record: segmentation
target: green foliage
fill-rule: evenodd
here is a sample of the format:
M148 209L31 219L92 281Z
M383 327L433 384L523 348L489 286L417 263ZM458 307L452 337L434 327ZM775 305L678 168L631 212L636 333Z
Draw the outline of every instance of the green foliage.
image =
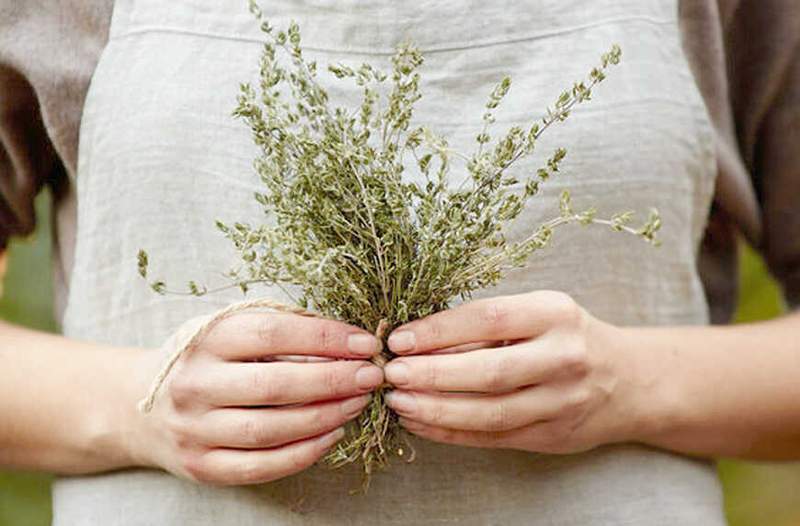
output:
M52 307L53 284L50 278L50 237L45 229L50 222L49 192L43 192L36 200L35 206L39 227L36 231L44 234L32 236L28 239L13 239L9 249L9 262L0 297L0 315L4 320L42 331L57 332Z
M4 472L0 471L0 526L44 526L51 524L50 477L41 474Z
M254 196L270 220L260 224L217 224L217 228L233 243L240 263L228 273L231 283L246 292L253 283L279 284L297 304L375 332L382 322L387 330L446 308L454 298L470 299L471 292L496 285L511 268L523 266L531 254L547 245L557 227L568 224L603 224L615 231L629 232L653 243L661 222L655 210L643 226L630 227L631 212L619 213L608 219L597 218L594 210L573 211L567 191L562 195L560 213L532 230L527 238L511 242L506 236L506 226L515 220L546 181L558 173L568 151L559 147L526 182L508 175L509 167L532 156L541 135L554 124L566 120L575 106L590 100L594 87L604 79L608 68L620 62L621 49L614 45L584 81L563 92L543 116L525 128L516 126L493 139L489 132L495 115L512 84L506 76L491 91L484 108L483 127L470 156L454 151L444 137L425 126L413 124L415 104L422 98L420 68L425 61L419 49L407 42L399 45L387 73L367 63L356 67L332 63L326 70L342 81L354 83L363 95L357 108L336 107L318 80L317 64L304 58L299 27L293 22L285 32L268 25L254 1L251 5L266 38L260 60L259 86L242 83L234 116L247 124L260 151L254 167L265 189ZM389 453L401 449L400 430L380 391L347 437L329 459L335 466L362 460L367 476L375 466L385 466ZM457 163L464 173L459 184L452 184L450 175ZM147 254L139 253L139 274L147 275ZM200 296L209 290L192 282L187 293ZM162 281L153 281L150 286L159 294L168 290ZM288 285L301 291L299 296L291 296ZM382 363L394 356L385 348Z
M739 244L740 268L740 297L735 316L735 321L739 323L747 323L771 319L783 315L786 309L778 284L771 277L764 261L750 246L743 242Z

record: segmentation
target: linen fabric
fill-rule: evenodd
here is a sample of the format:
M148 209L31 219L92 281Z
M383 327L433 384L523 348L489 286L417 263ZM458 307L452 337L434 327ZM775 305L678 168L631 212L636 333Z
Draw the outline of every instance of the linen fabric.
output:
M564 187L572 190L576 207L595 206L601 213L658 207L664 219L663 247L657 250L638 239L595 228L561 228L552 246L484 296L548 288L563 290L600 318L618 324L706 324L710 318L696 262L713 196L717 164L714 128L682 47L678 3L671 1L612 0L523 3L517 1L396 3L389 0L271 1L263 9L276 27L298 20L310 59L387 65L395 44L408 36L426 53L418 119L446 135L454 149L470 153L488 92L505 73L513 76L514 85L497 116L496 134L512 125L529 123L573 81L582 78L614 42L622 46L625 58L587 103L540 141L538 162L560 145L571 149L563 170L512 226L510 236L517 240L558 212L558 195ZM68 336L116 345L156 347L184 321L242 298L235 292L196 299L152 294L136 274L136 253L140 247L149 250L153 273L174 284L193 279L213 285L221 282L220 272L236 263L233 250L213 226L214 220L256 222L265 218L251 194L260 187L251 165L256 153L246 125L231 118L239 81L256 79L262 38L250 13L225 3L196 0L177 4L148 0L121 0L115 3L108 43L101 54L84 104L76 181L77 231L62 331ZM59 477L54 486L55 525L247 524L491 524L514 525L723 524L720 487L712 463L634 445L606 447L580 455L550 456L517 451L463 448L414 439L417 460L375 475L367 497L348 495L361 484L356 465L335 472L319 465L297 475L255 487L219 488L197 485L151 469L81 477ZM360 95L356 86L320 75L333 101L352 107ZM524 162L514 169L520 177L530 174L537 162ZM254 292L281 300L281 292L268 287Z

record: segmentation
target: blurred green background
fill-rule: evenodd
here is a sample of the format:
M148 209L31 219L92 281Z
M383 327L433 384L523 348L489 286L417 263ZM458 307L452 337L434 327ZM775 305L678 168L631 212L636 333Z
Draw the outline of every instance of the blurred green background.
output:
M759 464L725 461L719 464L726 495L726 509L731 526L800 526L800 464ZM37 202L40 229L29 240L16 241L10 248L10 259L4 294L0 302L0 318L42 330L55 331L55 324L51 311L52 286L50 281L49 230L49 214L47 195L42 195ZM49 477L35 474L0 472L0 526L40 526L50 524ZM765 271L762 262L747 248L743 246L742 298L736 321L744 322L770 318L781 313L781 305L777 289Z

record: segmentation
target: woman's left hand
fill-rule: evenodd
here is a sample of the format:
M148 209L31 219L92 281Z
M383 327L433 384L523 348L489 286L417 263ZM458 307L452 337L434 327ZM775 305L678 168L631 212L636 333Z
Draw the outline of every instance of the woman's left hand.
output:
M412 433L439 442L480 447L509 448L548 453L571 453L587 450L603 444L634 440L649 379L638 376L641 354L628 351L619 342L620 330L593 317L566 294L549 291L538 291L525 294L478 300L401 326L392 333L388 341L389 348L399 356L386 365L385 378L396 387L387 397L388 403L401 417L401 424Z

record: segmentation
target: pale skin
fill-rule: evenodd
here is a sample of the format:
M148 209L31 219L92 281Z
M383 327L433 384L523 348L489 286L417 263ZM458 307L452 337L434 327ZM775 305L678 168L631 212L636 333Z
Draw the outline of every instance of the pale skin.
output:
M382 371L367 361L380 347L373 335L343 323L288 314L240 314L223 321L174 369L152 413L143 416L134 409L164 357L159 351L96 345L0 325L0 466L64 473L90 473L135 466L159 468L191 480L220 486L268 482L305 469L321 458L341 437L340 428L366 405L368 395L385 379L396 386L389 400L409 431L430 440L461 445L566 454L620 442L634 442L696 456L783 460L800 459L800 313L758 324L717 327L623 328L598 320L562 292L538 291L532 293L478 300L400 327L391 334L388 346L400 355Z
M105 347L3 325L0 329L0 466L74 474L89 473L135 466L161 468L189 480L218 485L238 485L267 482L301 471L320 459L342 436L341 426L358 415L368 401L369 393L384 381L382 370L367 360L379 350L379 343L372 334L340 322L288 314L238 314L219 323L196 348L179 362L151 412L145 415L135 409L164 358L162 351Z

